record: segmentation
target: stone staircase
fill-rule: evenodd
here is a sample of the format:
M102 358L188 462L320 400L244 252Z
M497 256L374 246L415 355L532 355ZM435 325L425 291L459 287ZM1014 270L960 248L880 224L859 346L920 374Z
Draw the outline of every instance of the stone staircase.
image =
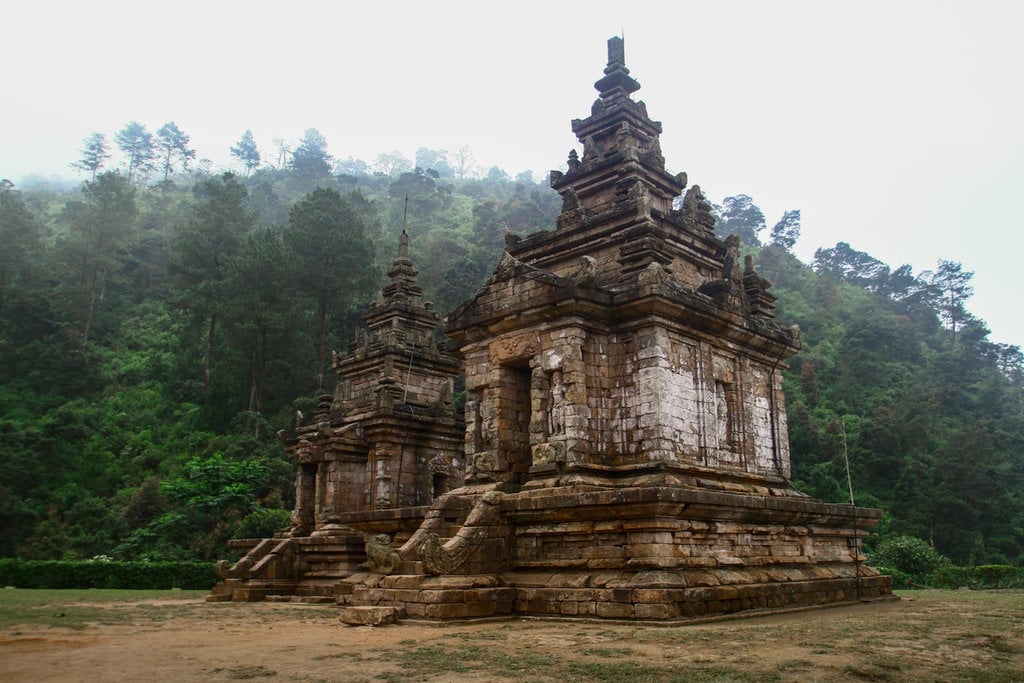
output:
M292 537L261 539L254 546L250 540L236 545L243 547L252 546L244 556L232 566L222 563L218 565L218 574L222 580L215 586L207 600L212 601L255 601L334 602L335 586L344 579L358 572L366 559L363 535L353 530L342 528L327 528L307 537Z
M370 573L354 574L336 585L337 603L342 606L341 621L352 625L389 623L401 619L433 620L494 618L511 615L515 598L515 589L504 584L497 573L505 564L506 529L498 513L501 497L497 491L463 489L435 501L420 527L398 552L403 559L390 574Z

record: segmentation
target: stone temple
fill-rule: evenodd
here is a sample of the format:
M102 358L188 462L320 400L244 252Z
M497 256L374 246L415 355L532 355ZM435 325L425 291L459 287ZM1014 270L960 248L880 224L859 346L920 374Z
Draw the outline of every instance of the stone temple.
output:
M880 518L881 511L815 501L792 486L781 370L800 347L799 329L781 327L774 319L772 296L749 256L741 264L738 240L716 238L709 204L684 175L667 172L659 143L662 127L632 95L640 86L625 66L623 40L614 37L589 117L571 122L583 152L570 151L566 170L551 172L551 185L564 200L554 229L525 236L507 235L507 250L481 290L446 318L447 343L436 342L437 317L424 301L404 233L386 285L364 318L366 325L344 356L336 357L337 391L324 397L311 424L299 427L285 442L298 467L293 526L271 539L237 542L246 555L232 567L223 562L212 599L334 600L342 607L342 621L349 623L531 616L664 621L890 597L891 579L864 565L859 541ZM465 376L465 416L456 413L453 391L458 375Z

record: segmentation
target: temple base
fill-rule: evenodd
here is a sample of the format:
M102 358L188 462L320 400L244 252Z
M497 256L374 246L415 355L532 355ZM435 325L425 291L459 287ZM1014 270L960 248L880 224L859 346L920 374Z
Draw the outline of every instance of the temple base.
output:
M682 620L882 599L892 596L892 579L865 565L859 542L882 515L879 511L818 502L770 481L759 484L734 482L732 491L682 486L563 486L505 494L496 487L466 487L435 501L414 533L406 537L388 574L368 572L357 550L360 529L368 535L379 533L388 525L379 513L345 519L355 531L343 539L291 539L286 545L296 556L290 565L258 559L261 567L307 567L307 572L290 584L282 573L230 577L219 590L239 600L308 592L313 554L334 556L334 583L318 587L346 607L390 607L395 619L451 620L522 617L561 617L655 621ZM394 513L388 519L409 529L410 516ZM327 545L347 547L345 552L323 553ZM352 619L368 618L357 610Z

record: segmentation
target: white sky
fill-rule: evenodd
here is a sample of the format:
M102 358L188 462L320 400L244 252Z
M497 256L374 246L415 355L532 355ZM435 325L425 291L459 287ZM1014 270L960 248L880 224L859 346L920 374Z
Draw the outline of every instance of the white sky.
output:
M1017 262L1024 240L1018 196L1024 177L1024 2L865 1L851 2L533 2L340 2L181 0L168 3L38 0L4 4L0 18L0 176L16 180L29 173L67 175L84 138L94 131L111 135L132 119L155 129L173 119L215 168L230 164L228 149L250 127L267 159L275 137L296 141L307 127L319 128L335 157L371 160L380 152L470 146L478 163L515 173L563 168L568 150L576 145L568 121L588 115L606 59L606 38L625 32L627 66L643 86L636 96L664 126L662 147L671 172L683 171L715 201L732 194L747 193L765 210L770 225L791 207L803 210L803 234L796 251L807 261L816 248L845 241L895 267L908 262L918 272L947 257L976 272L970 309L990 324L993 340L1024 344Z

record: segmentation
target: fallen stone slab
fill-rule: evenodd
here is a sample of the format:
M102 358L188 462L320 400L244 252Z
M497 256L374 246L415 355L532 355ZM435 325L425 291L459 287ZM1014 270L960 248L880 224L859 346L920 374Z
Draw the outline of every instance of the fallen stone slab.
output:
M396 607L376 606L350 606L342 609L340 619L342 623L355 626L363 625L374 626L379 626L393 624L397 622L397 611Z

